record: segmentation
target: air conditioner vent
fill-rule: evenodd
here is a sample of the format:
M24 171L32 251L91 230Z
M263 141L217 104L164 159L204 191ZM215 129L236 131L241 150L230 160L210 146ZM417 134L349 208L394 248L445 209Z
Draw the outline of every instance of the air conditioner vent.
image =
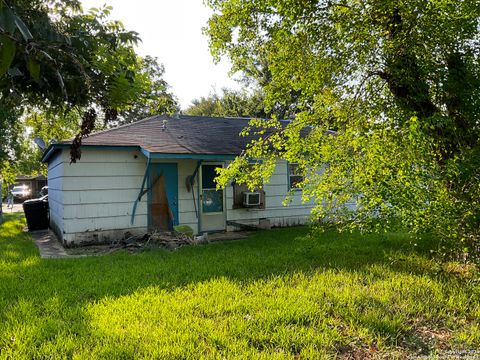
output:
M261 194L258 192L243 192L243 206L246 207L255 207L260 205Z

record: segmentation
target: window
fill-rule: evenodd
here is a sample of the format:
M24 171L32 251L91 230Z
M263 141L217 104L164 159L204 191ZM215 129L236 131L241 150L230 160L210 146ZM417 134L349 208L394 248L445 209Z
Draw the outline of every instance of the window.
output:
M289 189L296 189L301 190L297 187L299 183L303 182L305 176L301 175L298 163L288 163L288 171Z
M214 180L217 176L216 168L222 167L218 165L202 165L202 213L219 213L223 212L223 190L217 190L215 180Z

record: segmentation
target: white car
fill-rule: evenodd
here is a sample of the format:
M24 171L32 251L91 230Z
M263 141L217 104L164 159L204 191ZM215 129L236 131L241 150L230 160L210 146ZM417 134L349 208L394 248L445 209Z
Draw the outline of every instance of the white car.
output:
M25 185L20 185L18 186L14 186L13 190L12 188L12 192L14 199L15 200L26 200L30 198L31 198L31 191L29 187Z

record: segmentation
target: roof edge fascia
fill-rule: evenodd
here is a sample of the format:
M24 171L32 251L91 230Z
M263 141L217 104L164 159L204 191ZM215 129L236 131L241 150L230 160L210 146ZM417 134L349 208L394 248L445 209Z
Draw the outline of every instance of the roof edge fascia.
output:
M148 159L156 160L157 159L186 159L199 160L222 161L235 159L238 155L234 154L207 154L187 153L183 154L179 153L171 153L151 152L140 146L131 145L133 146L97 145L81 145L82 148L105 150L138 150ZM72 144L59 143L61 144L51 144L44 153L40 161L46 164L56 151L69 148Z
M141 150L141 147L136 145L117 145L119 146L113 145L81 145L81 148L97 149L106 150L130 150L128 151L137 150ZM56 144L51 144L45 151L40 161L43 163L47 163L48 161L55 152L59 150L70 148L72 144L62 143Z

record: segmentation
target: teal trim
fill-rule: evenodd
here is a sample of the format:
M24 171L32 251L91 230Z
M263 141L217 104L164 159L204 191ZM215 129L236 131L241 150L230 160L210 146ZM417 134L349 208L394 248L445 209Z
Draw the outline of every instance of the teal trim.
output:
M220 154L189 154L161 153L154 153L146 151L147 150L142 149L142 153L146 156L152 159L189 159L198 160L213 161L232 160L236 158L236 155Z
M263 164L263 160L261 159L254 159L249 157L247 160L249 164L257 164L255 163Z
M173 153L163 153L151 152L139 146L124 146L102 145L82 145L82 148L100 150L117 150L140 151L148 158L153 159L186 159L203 160L216 161L231 160L235 159L237 155L231 154L205 154L187 153L183 154ZM48 147L41 159L43 163L47 162L54 152L58 150L70 148L71 144L65 144L53 144Z
M140 148L140 150L143 154L145 156L150 159L151 158L150 156L150 152L149 152L143 148Z
M148 158L149 164L149 172L147 180L147 227L148 231L152 231L152 224L153 224L151 211L152 195L152 173L152 167L151 160L152 159Z
M197 163L197 165L195 169L193 175L192 173L192 178L194 178L197 174L200 167L203 161L204 160L198 160Z
M55 149L51 144L47 149L42 156L43 157L39 160L43 163L47 162L47 161L57 149Z
M193 203L195 208L196 218L198 219L200 218L199 214L200 208L197 206L195 206L195 201L193 185L194 179L196 175L197 177L198 172L203 161L204 160L198 160L197 163L196 167L193 173L190 177L190 183L193 199ZM200 193L197 192L197 195L199 201ZM197 182L198 184L198 179Z
M136 199L133 206L131 218L131 225L133 225L136 211L139 200L140 202L144 194L144 189L146 181L146 180L149 176L150 160L151 159L148 159L144 176L139 194Z
M141 150L140 146L123 146L101 145L82 145L81 148L83 149L106 150L111 150L132 151L136 151ZM47 149L42 157L40 161L44 163L48 161L52 154L58 150L71 148L71 144L51 144Z
M218 190L222 192L222 211L213 213L211 212L204 212L203 205L203 194L204 190L209 190L204 188L203 179L203 170L204 166L210 166L208 165L217 166L222 166L225 164L220 164L220 160L216 163L206 163L208 164L202 163L201 168L197 175L197 191L199 195L198 198L198 207L199 211L198 224L198 231L200 235L206 233L225 231L226 227L227 208L225 200L226 194L225 189ZM209 214L206 216L213 215L215 216L223 214L224 215L223 228L216 230L207 230L203 229L202 217L205 213Z

